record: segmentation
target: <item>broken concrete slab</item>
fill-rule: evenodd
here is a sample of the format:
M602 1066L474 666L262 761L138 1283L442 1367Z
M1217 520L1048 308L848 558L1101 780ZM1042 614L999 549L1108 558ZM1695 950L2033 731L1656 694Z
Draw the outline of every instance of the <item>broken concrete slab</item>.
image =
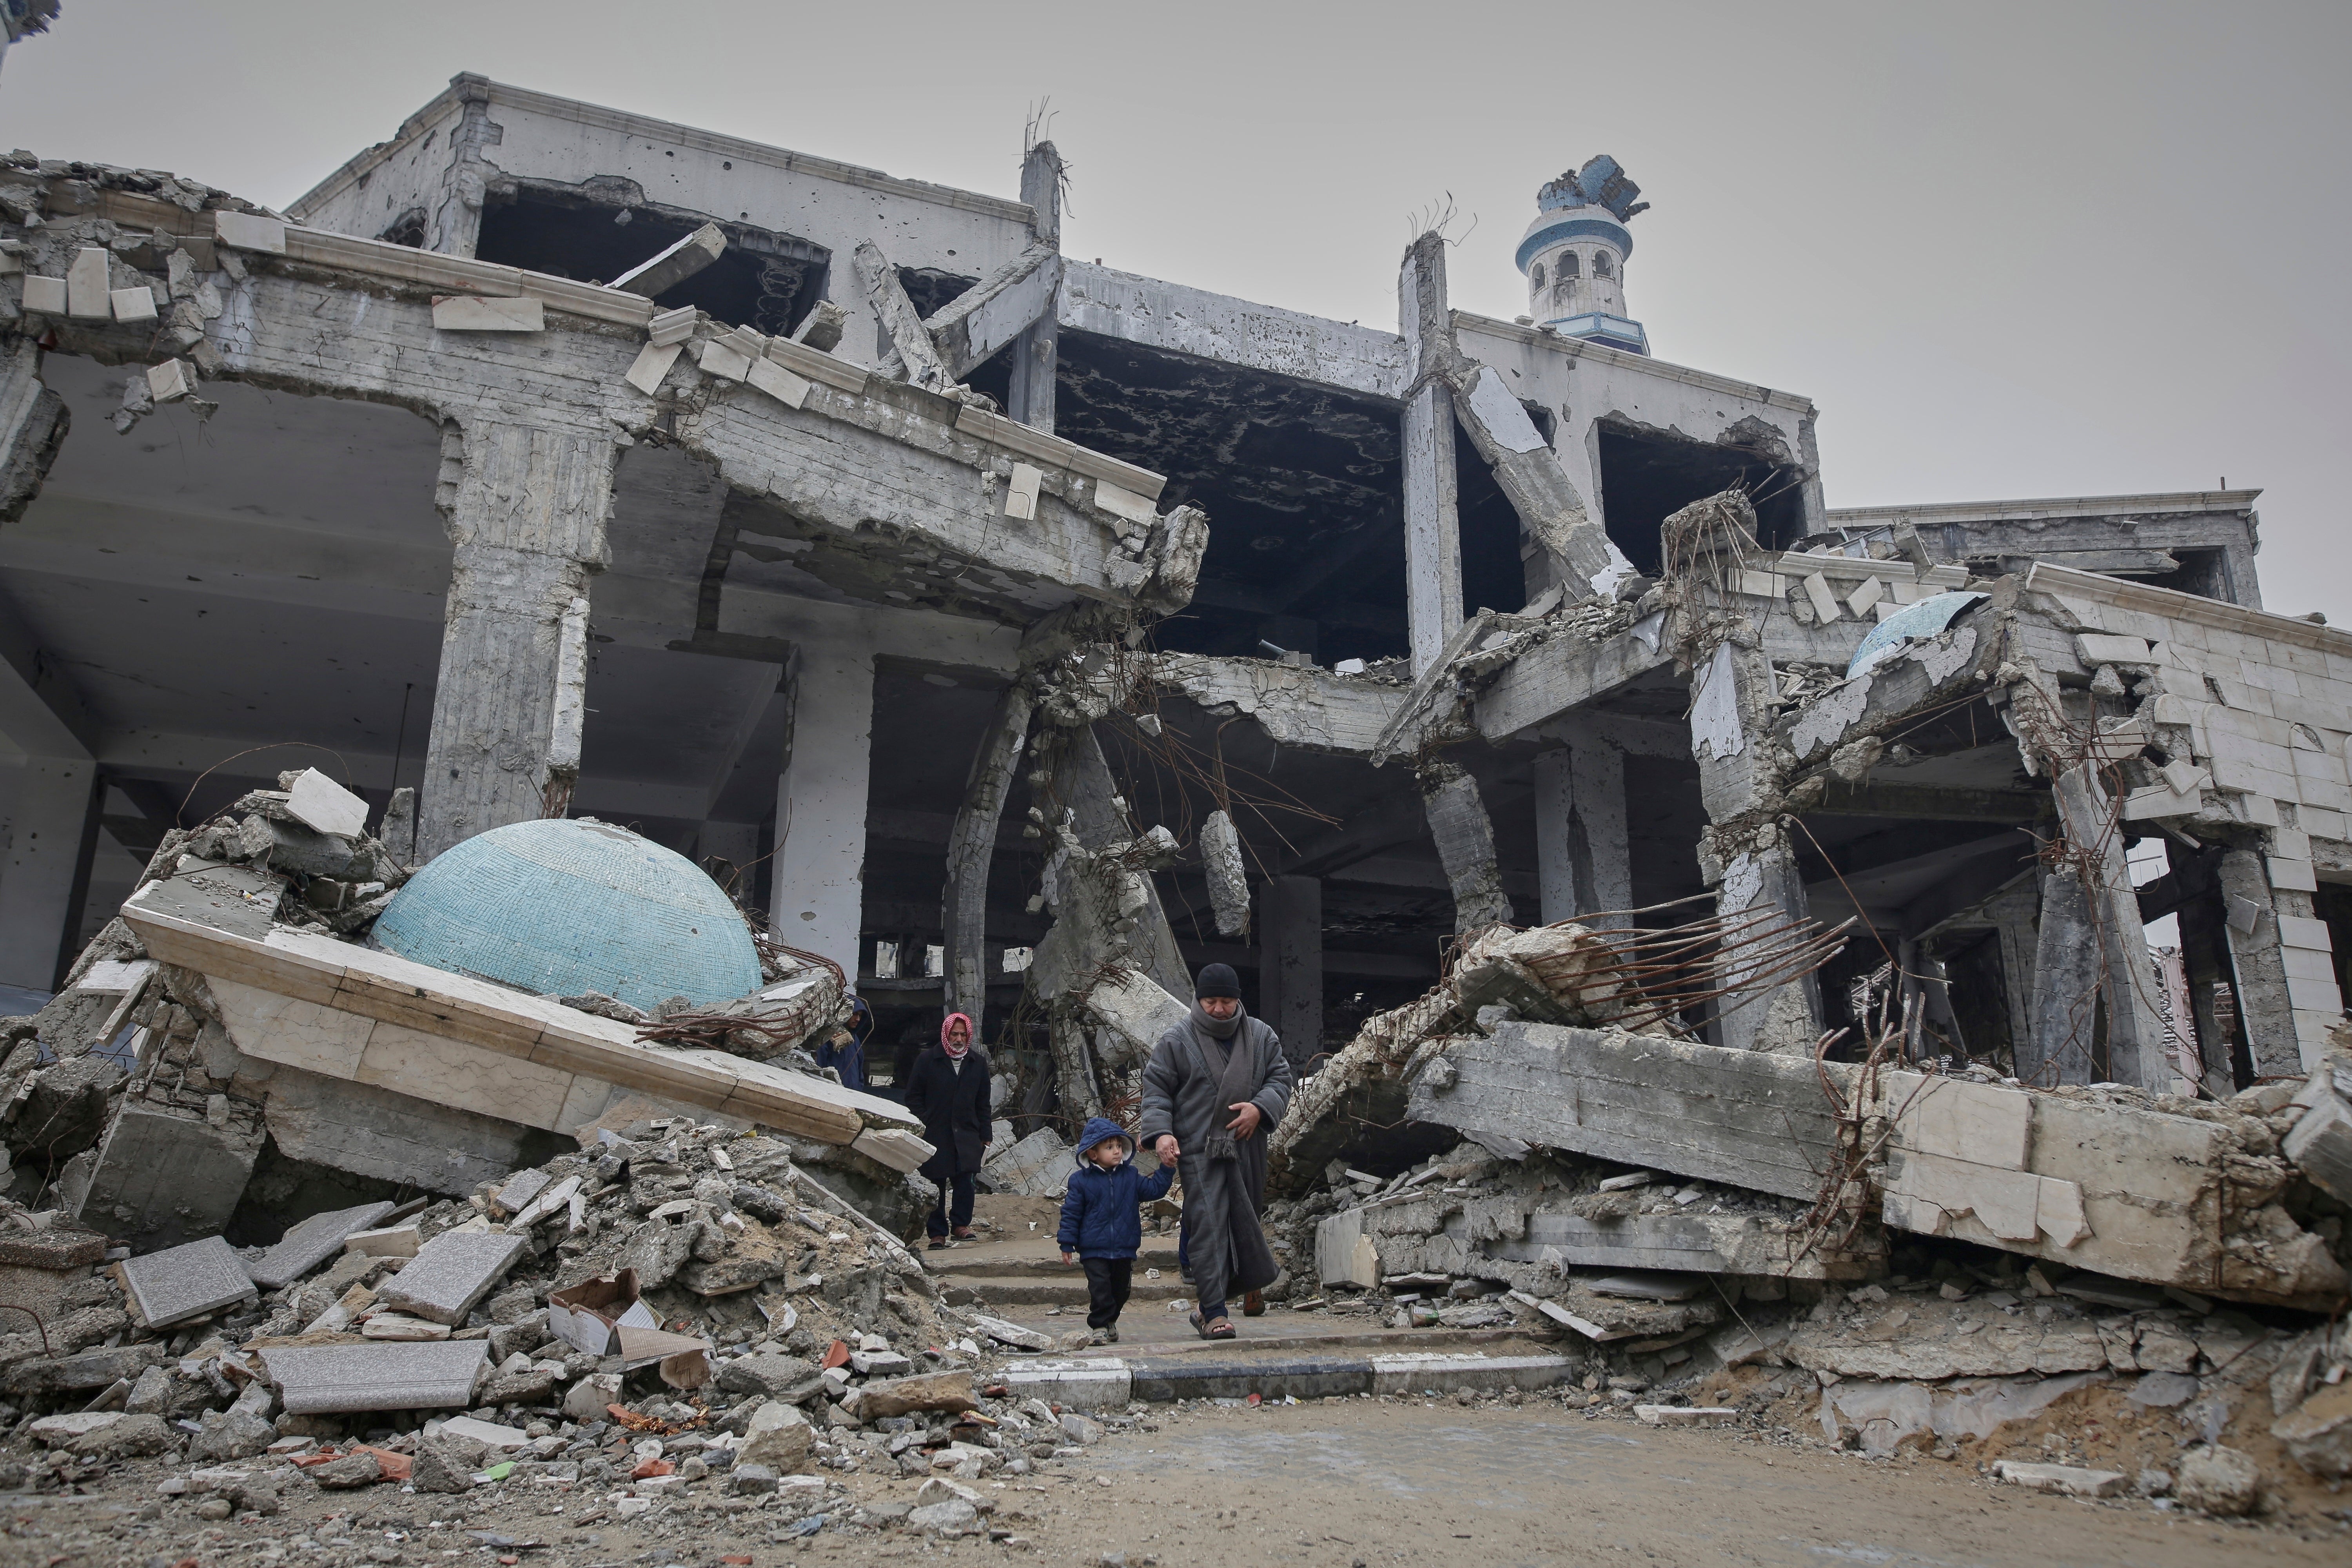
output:
M344 1249L347 1238L371 1226L394 1208L390 1201L380 1201L312 1215L289 1228L278 1242L247 1269L255 1284L265 1289L275 1289L303 1277Z
M1886 1224L1931 1235L1948 1235L2125 1279L2281 1304L2324 1308L2345 1292L2345 1276L2317 1236L2302 1230L2275 1203L2287 1168L2275 1161L2279 1184L2250 1184L2234 1136L2227 1126L2109 1096L2027 1090L1954 1077L1882 1071L1867 1088L1854 1067L1642 1036L1505 1021L1489 1036L1455 1037L1419 1071L1410 1094L1413 1120L1506 1133L1536 1143L1811 1202L1840 1164L1838 1119L1825 1085L1856 1114L1885 1115L1892 1124L1889 1159L1862 1173L1880 1184Z
M488 1294L530 1244L524 1236L465 1232L446 1232L426 1244L393 1277L377 1289L379 1300L435 1323L459 1325L475 1305Z
M2084 1498L2103 1498L2121 1495L2127 1479L2120 1473L2058 1465L2000 1460L1992 1466L1996 1479L2032 1489Z
M243 1194L263 1141L257 1132L215 1122L205 1114L129 1099L121 1103L97 1152L87 1184L70 1207L88 1224L100 1225L137 1247L175 1244L187 1236L218 1231L230 1218Z
M214 1237L124 1260L118 1270L134 1314L144 1328L157 1329L207 1315L252 1298L258 1293L242 1261L224 1238Z
M676 1105L734 1115L828 1143L847 1144L869 1129L921 1130L903 1106L819 1079L713 1049L648 1049L630 1026L554 1002L316 933L255 924L243 910L170 902L158 889L181 888L186 878L142 887L124 907L124 920L156 958L204 973L221 1005L225 1024L244 1055L326 1078L530 1127L566 1131L598 1115L619 1089L637 1089Z
M300 822L320 833L356 837L364 834L369 809L365 801L313 767L301 773L291 784L286 808Z
M488 1368L485 1341L451 1341L420 1343L353 1343L306 1346L259 1346L256 1350L289 1415L322 1415L379 1410L445 1408L469 1405Z
M1062 1192L1074 1167L1070 1148L1051 1127L1042 1127L984 1161L981 1173L995 1192L1025 1196L1047 1195Z

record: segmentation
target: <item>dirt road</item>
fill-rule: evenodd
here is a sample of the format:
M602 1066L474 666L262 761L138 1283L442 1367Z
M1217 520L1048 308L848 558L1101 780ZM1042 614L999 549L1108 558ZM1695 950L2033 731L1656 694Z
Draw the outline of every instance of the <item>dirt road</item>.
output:
M1393 1405L1350 1400L1341 1408L1219 1409L1163 1418L1160 1432L1114 1437L1079 1464L1114 1481L1050 1482L1036 1534L1041 1549L1056 1559L1121 1549L1172 1568L1240 1562L1379 1568L1390 1563L1483 1568L1596 1562L1712 1565L1869 1563L1898 1568L2021 1564L2200 1565L2253 1552L2266 1562L2342 1564L2352 1552L2352 1526L2314 1542L2280 1530L2162 1513L2145 1501L2091 1503L2041 1496L1981 1480L1963 1468L1922 1458L1890 1462L1769 1446L1719 1432L1653 1429L1533 1402L1520 1408Z

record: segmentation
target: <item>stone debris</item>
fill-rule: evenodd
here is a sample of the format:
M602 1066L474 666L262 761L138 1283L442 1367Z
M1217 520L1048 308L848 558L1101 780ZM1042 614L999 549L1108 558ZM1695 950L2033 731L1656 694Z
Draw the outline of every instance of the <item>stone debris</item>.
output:
M1082 1343L1008 1318L1034 1280L961 1282L952 1308L915 1253L935 1151L901 1105L855 1089L851 996L871 955L877 984L856 1016L877 1081L943 1000L985 1026L993 1194L1049 1199L1071 1176L1068 1129L1132 1106L1140 1064L1191 995L1185 932L1259 937L1257 996L1301 1077L1269 1143L1275 1305L1375 1341L1366 1397L1479 1398L1487 1378L1609 1418L1976 1464L2011 1485L2244 1517L2351 1474L2352 1047L2321 883L2352 864L2352 641L2253 608L2252 496L2083 500L2083 515L1823 513L1795 399L1644 371L1645 335L1546 239L1521 331L1451 310L1436 234L1402 258L1399 338L1304 322L1225 332L1226 302L1087 276L1058 255L1059 153L1029 150L1016 231L986 202L956 216L1003 265L950 300L865 232L763 239L755 220L618 203L616 171L570 170L566 210L669 226L573 279L477 257L466 210L526 222L543 183L493 162L550 143L549 104L459 96L447 190L405 214L332 181L283 216L173 174L12 154L0 163L0 272L16 276L0 517L31 505L68 430L59 383L106 365L100 425L228 417L250 391L412 406L435 420L454 575L425 791L371 802L320 768L235 776L205 821L156 828L139 884L33 1017L0 1020L0 1389L14 1424L0 1490L76 1495L120 1466L167 1460L166 1496L209 1524L278 1511L278 1489L569 1498L616 1521L699 1507L758 1512L777 1547L825 1530L1020 1540L990 1479L1067 1461L1133 1426L1129 1395L1194 1385L1143 1359L1028 1360ZM881 666L793 656L691 549L645 599L703 605L669 647L786 669L792 821L702 823L698 861L575 811L605 511L675 459L793 521L789 538L728 513L739 584L952 623L916 662L985 672L987 723L961 798L889 815L894 837L948 845L946 908L874 941L854 896L871 803L860 797ZM1212 385L1233 343L1315 343L1316 369L1406 399L1401 460L1295 458L1336 540L1398 523L1414 583L1449 583L1455 426L1491 471L1543 586L1514 612L1414 590L1399 628L1328 619L1357 544L1195 603L1212 522L1154 472L1055 435L1055 342L1067 306L1102 332L1180 333ZM1583 474L1601 401L1538 393L1589 321L1664 433L1644 444L1748 452L1772 481L1688 500L1638 550ZM992 930L991 867L1017 784L1043 935ZM1633 873L1628 802L1654 762L1695 772L1693 798L1645 802L1687 848ZM1544 188L1613 234L1642 207L1605 157ZM864 289L887 342L839 354L853 313L810 298L826 254ZM1498 855L1496 773L1534 782L1534 875ZM654 299L756 268L756 321ZM942 248L864 175L857 198L909 258ZM408 1555L546 1545L439 1521ZM865 1467L921 1489L861 1504L821 1473ZM1015 342L1003 407L962 379ZM2182 950L2149 954L2142 905L2179 913ZM1306 818L1265 828L1276 765ZM1310 650L1343 625L1363 655L1321 668ZM1164 632L1271 658L1159 650L1155 626ZM1402 497L1349 496L1392 468Z

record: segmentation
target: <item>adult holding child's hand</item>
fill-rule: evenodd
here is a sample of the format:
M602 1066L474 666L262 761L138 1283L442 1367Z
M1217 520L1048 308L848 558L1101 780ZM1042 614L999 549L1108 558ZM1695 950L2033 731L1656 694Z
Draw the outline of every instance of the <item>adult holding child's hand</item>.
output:
M1181 1173L1188 1252L1199 1302L1190 1321L1203 1338L1235 1338L1227 1310L1229 1298L1240 1294L1250 1315L1264 1310L1259 1292L1281 1273L1259 1224L1266 1173L1266 1132L1279 1121L1292 1089L1292 1072L1275 1031L1242 1007L1236 975L1227 964L1209 964L1197 976L1195 1002L1184 1022L1169 1029L1156 1045L1142 1075L1141 1137Z

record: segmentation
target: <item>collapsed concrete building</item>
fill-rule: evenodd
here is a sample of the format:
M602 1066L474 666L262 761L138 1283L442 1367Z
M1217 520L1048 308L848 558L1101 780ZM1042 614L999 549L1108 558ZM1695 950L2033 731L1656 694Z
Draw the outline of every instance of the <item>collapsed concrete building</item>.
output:
M1015 200L959 191L467 78L280 214L174 175L13 155L0 169L1 398L1 981L26 994L7 1062L12 1195L149 1245L219 1230L262 1241L299 1211L409 1188L461 1194L636 1099L791 1133L877 1208L927 1151L900 1107L827 1082L758 1003L830 974L872 1005L876 1069L955 1009L981 1021L1013 1138L1117 1108L1199 963L1233 963L1307 1079L1276 1159L1289 1193L1396 1178L1467 1136L1670 1171L1849 1216L1829 1250L1677 1232L1698 1268L1821 1279L1870 1273L1889 1226L2252 1301L2311 1308L2341 1299L2347 1122L2327 1073L2352 907L2352 637L2261 609L2253 490L1828 510L1807 398L1656 360L1623 292L1639 189L1605 156L1546 184L1517 253L1530 310L1508 322L1451 309L1442 235L1404 253L1396 332L1320 320L1063 256L1060 155L1032 144ZM691 907L708 880L751 916L761 947L735 984L666 984L663 963L595 983L525 977L527 952L644 900ZM489 841L604 889L595 912L534 892L458 943L415 889ZM516 830L561 820L611 843L525 850ZM649 882L565 857L670 855ZM2261 1085L2293 1085L2213 1133L2212 1108ZM1335 1233L1337 1275L1383 1271ZM1591 1005L1594 976L1658 1004ZM2159 1202L2140 1170L2189 1170Z

